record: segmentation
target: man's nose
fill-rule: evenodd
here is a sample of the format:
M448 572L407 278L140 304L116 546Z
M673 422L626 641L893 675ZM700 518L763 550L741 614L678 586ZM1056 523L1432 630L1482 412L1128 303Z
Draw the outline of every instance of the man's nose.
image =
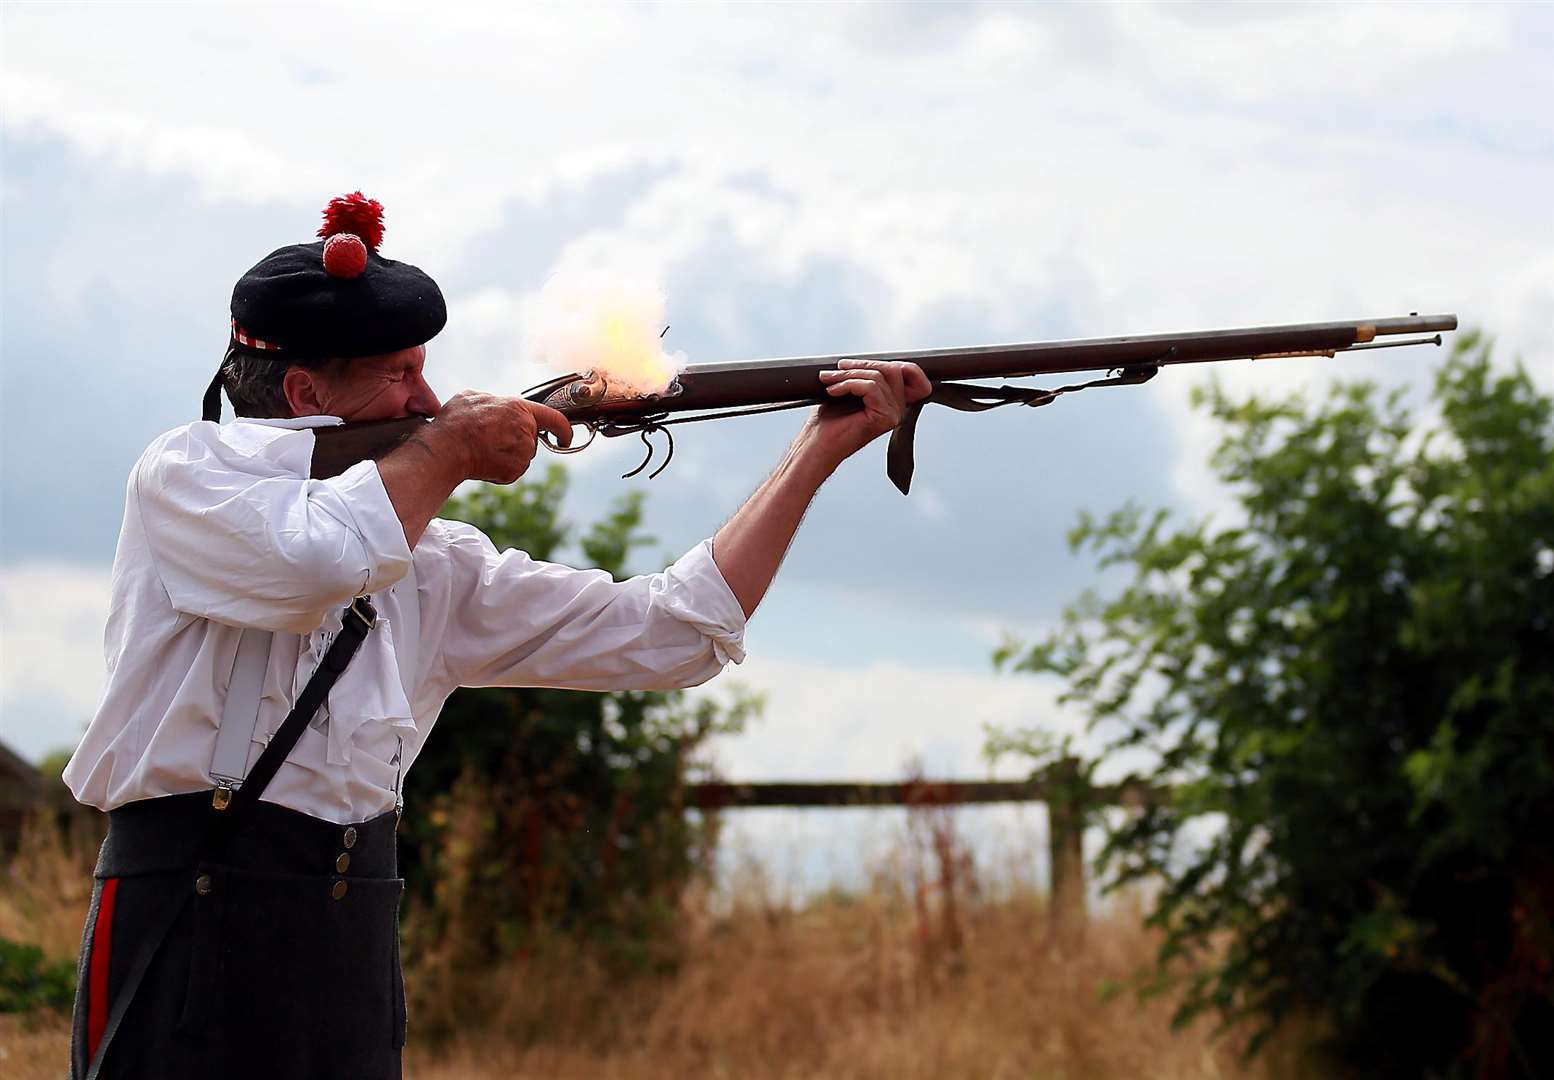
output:
M441 401L424 378L418 376L416 386L406 404L407 411L415 415L430 416L435 416L441 411Z

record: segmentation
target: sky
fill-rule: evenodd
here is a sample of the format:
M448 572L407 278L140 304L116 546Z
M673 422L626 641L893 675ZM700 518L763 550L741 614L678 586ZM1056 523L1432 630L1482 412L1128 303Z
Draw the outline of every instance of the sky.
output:
M557 272L625 269L661 283L673 346L693 362L1141 333L1449 311L1495 335L1502 364L1522 356L1544 387L1554 388L1554 23L1547 5L460 5L11 4L0 10L0 440L0 738L32 759L78 739L102 685L101 635L126 475L155 434L191 420L225 343L232 283L270 249L310 239L328 197L359 188L386 205L385 254L431 272L449 301L449 327L429 345L428 378L446 396L463 387L515 393L541 377L525 356L524 310ZM1098 574L1064 542L1078 515L1136 502L1195 517L1229 508L1205 463L1216 432L1188 403L1191 387L1215 375L1238 391L1319 393L1335 376L1370 378L1422 398L1441 352L1407 349L1319 361L1169 370L1146 387L1090 391L1040 411L924 415L913 495L903 499L883 477L883 443L866 449L823 489L747 639L751 657L706 688L736 680L768 695L765 719L713 749L721 771L738 779L981 776L984 724L1075 728L1049 683L993 672L988 656L1004 634L1037 635ZM618 479L637 459L618 443L571 458L570 515L588 522L626 490L647 491L647 524L665 560L715 531L776 461L801 420L785 414L682 429L673 466L655 481Z

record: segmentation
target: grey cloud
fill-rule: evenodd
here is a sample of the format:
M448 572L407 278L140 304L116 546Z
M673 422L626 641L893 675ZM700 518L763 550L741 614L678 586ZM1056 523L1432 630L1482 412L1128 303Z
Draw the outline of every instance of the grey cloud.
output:
M941 64L967 49L995 18L1001 26L1015 25L1033 28L1040 45L1044 83L1077 62L1087 66L1105 67L1120 60L1126 48L1128 35L1123 14L1107 5L1062 4L933 2L883 5L857 5L848 7L840 27L850 48L886 55L902 63Z
M241 212L201 203L177 182L144 180L104 170L46 140L10 140L6 156L7 182L20 181L28 192L26 213L9 215L2 303L8 320L2 390L16 408L4 428L3 557L7 563L45 557L103 564L111 558L128 468L152 435L190 419L219 353L230 284L247 265L310 218L313 207L276 206ZM1081 506L1104 511L1130 496L1149 500L1168 489L1169 439L1147 389L1095 392L1039 411L1013 409L974 417L932 409L919 426L919 495L903 500L883 477L883 443L849 464L822 493L784 570L787 579L898 598L911 607L1032 621L1049 615L1090 572L1069 558L1062 537ZM1033 298L1016 323L996 320L973 303L920 312L910 341L873 339L874 311L892 299L887 285L865 267L837 259L812 259L793 277L776 275L761 251L744 248L726 227L673 266L668 282L674 345L699 361L1071 335L1066 304L1089 283L1065 272L1063 291ZM667 549L684 548L717 528L773 464L802 419L793 413L679 428L677 460L658 481L620 481L613 465L576 470L571 512L585 522L634 485L648 491L648 525ZM619 222L643 191L675 168L660 164L620 169L538 203L514 200L501 224L478 239L440 275L449 296L491 285L536 284L575 235ZM67 249L87 267L100 246L132 261L146 288L129 289L133 276L101 277L90 285L78 309L63 308L47 289L41 263L63 257L58 222L65 223ZM47 447L47 467L23 467Z
M784 578L897 597L914 607L1032 621L1049 616L1094 576L1089 565L1069 556L1064 536L1082 507L1103 513L1131 497L1149 503L1169 501L1172 442L1148 388L1091 391L1038 410L1015 408L969 416L934 407L924 414L917 433L917 495L903 499L883 476L883 441L847 464L821 493L784 568ZM870 307L886 300L885 287L864 268L833 260L813 260L793 280L773 278L756 252L740 248L726 233L681 265L668 290L678 310L673 313L676 342L696 362L1005 340L1011 328L974 309L942 310L922 321L922 341L870 341ZM652 531L670 548L685 547L715 530L772 466L799 424L801 414L786 413L676 428L676 460L658 480L623 481L601 467L576 474L572 506L581 519L591 517L620 493L637 487L648 493L648 520ZM1033 297L1024 328L1043 338L1072 336L1062 297ZM730 308L733 334L720 333L704 313Z
M308 88L327 85L337 82L339 77L333 70L319 65L308 63L297 63L293 69L295 79L301 85Z
M998 5L939 2L893 5L862 5L840 9L846 13L844 24L851 40L867 48L911 56L923 56L954 49L971 33L988 12L998 9Z
M0 429L0 563L45 559L106 563L112 556L122 512L125 479L135 459L155 434L198 417L200 397L222 354L231 286L242 271L316 214L316 209L280 206L238 209L200 201L184 180L141 177L83 157L58 140L5 133L4 174L8 195L5 244L0 252L0 304L5 323L0 382L7 417Z
M758 169L752 169L730 174L724 179L724 186L732 190L743 191L788 208L796 208L799 202L798 196L791 190L778 184L766 171Z
M570 242L589 230L616 228L639 197L656 183L677 173L680 166L668 160L659 162L642 162L598 173L573 188L556 188L539 200L515 198L505 203L498 223L484 231L439 273L439 283L449 296L486 287L514 288L515 283L537 288Z
M0 736L9 747L26 759L35 762L51 752L73 749L82 736L90 717L69 705L62 697L46 694L10 694L3 699L3 725L0 729Z

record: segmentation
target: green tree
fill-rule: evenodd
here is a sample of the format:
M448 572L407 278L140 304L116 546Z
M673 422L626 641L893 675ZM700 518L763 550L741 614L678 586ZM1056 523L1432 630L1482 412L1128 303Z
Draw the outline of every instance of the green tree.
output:
M1293 1014L1319 1020L1332 1059L1366 1076L1554 1076L1554 421L1554 404L1521 371L1496 374L1486 339L1466 333L1434 381L1440 423L1422 434L1401 397L1362 383L1337 386L1324 402L1236 400L1216 386L1197 397L1224 429L1212 466L1236 500L1231 520L1173 526L1167 513L1128 507L1101 521L1083 517L1070 541L1132 580L1108 599L1089 592L1068 609L1060 629L1033 646L1010 641L994 660L1015 670L1060 676L1109 755L1174 795L1112 829L1100 865L1110 883L1155 882L1151 921L1166 932L1153 984L1182 990L1181 1023L1209 1009L1263 1037Z
M712 733L736 730L759 703L738 693L729 704L690 699L682 692L597 693L506 688L460 690L451 697L407 781L401 849L408 889L420 928L459 953L454 962L478 967L555 932L603 941L613 957L643 964L673 960L673 917L681 889L706 863L711 841L707 824L686 819L681 795L698 746ZM553 559L576 532L561 516L567 474L554 465L543 477L507 487L485 485L449 502L442 515L476 524L501 548L518 548L539 559ZM641 534L641 494L621 498L606 516L576 536L583 563L605 569L620 580L634 551L653 540Z

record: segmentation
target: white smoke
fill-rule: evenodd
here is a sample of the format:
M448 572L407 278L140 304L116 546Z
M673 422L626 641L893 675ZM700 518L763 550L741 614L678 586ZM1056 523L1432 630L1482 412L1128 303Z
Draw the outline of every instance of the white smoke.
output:
M555 273L527 306L526 323L529 359L560 372L601 372L607 374L613 387L646 394L664 391L687 362L683 353L666 351L661 337L666 327L664 293L650 275L621 270L565 270Z

